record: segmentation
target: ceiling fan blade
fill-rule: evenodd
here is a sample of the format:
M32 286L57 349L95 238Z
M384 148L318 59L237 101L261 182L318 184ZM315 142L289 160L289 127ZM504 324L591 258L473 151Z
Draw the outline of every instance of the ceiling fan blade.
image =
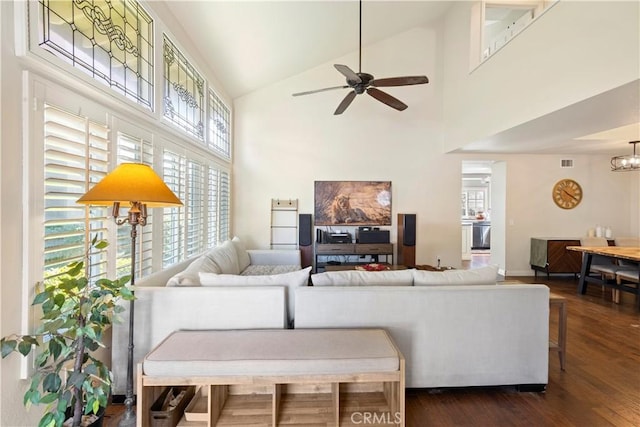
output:
M408 106L396 98L386 93L375 88L368 88L367 91L368 94L381 102L395 109L400 111L405 110Z
M334 64L334 67L342 74L346 77L349 82L353 81L355 83L361 83L362 81L360 77L352 70L347 66L345 65L338 64Z
M377 87L401 86L410 85L425 84L430 82L426 76L405 76L403 77L397 77L389 78L375 79L371 81L371 85Z
M356 96L356 92L354 91L350 91L345 97L334 112L334 115L338 115L343 113L351 103L354 99Z
M292 94L292 96L298 96L312 94L327 91L338 89L350 88L349 87L351 86L345 85L341 86L331 87L321 89L308 91L296 93Z

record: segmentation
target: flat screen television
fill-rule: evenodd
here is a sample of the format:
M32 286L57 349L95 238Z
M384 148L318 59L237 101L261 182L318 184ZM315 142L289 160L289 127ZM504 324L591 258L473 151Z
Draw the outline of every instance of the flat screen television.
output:
M314 181L314 225L319 226L391 226L391 204L392 198L390 181Z

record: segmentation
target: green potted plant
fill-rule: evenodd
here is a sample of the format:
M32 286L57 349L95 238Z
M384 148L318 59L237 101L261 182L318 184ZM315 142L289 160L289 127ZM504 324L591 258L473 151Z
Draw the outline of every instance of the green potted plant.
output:
M130 279L128 275L114 280L102 278L90 283L85 265L89 265L89 253L92 249L101 250L107 246L107 242L94 237L84 261L71 262L60 273L37 284L33 305L39 305L42 310L41 322L33 335L22 335L14 334L0 339L2 359L16 351L26 357L36 348L35 366L30 385L24 396L24 405L28 408L33 404L47 404L45 412L39 423L39 427L60 427L72 415L72 427L82 426L82 419L92 414L97 414L106 408L110 394L112 379L111 372L105 364L93 356L92 352L104 346L102 342L104 332L110 328L118 313L125 309L117 304L120 299L129 300L134 298L131 289L126 286Z

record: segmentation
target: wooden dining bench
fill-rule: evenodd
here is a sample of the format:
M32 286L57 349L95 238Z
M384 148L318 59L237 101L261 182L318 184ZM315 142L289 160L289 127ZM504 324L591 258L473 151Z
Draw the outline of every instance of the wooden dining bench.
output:
M382 329L288 329L284 330L178 331L171 334L146 356L138 368L137 393L137 424L141 427L151 426L150 410L152 403L168 386L197 386L206 402L198 406L206 409L199 423L183 420L178 426L218 426L236 423L269 425L319 423L338 426L362 424L364 419L375 420L379 423L405 426L405 365L404 358L387 332Z

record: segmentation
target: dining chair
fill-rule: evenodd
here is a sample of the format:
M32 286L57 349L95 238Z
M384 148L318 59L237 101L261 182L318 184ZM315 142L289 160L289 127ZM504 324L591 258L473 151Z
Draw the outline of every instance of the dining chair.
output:
M637 262L625 260L619 260L619 265L625 268L616 271L616 282L619 286L624 282L640 286L639 279L639 267ZM625 247L640 247L640 237L619 237L614 240L616 246ZM614 302L619 303L620 295L620 291L615 289Z
M601 276L604 281L614 283L616 280L616 272L624 270L629 270L632 268L619 265L616 260L610 257L599 255L593 255L589 272L587 274L593 273ZM605 247L609 246L607 238L597 237L582 237L580 241L581 246L590 247ZM616 289L612 289L612 300L617 303L619 302L619 293ZM603 284L603 291L605 287Z

